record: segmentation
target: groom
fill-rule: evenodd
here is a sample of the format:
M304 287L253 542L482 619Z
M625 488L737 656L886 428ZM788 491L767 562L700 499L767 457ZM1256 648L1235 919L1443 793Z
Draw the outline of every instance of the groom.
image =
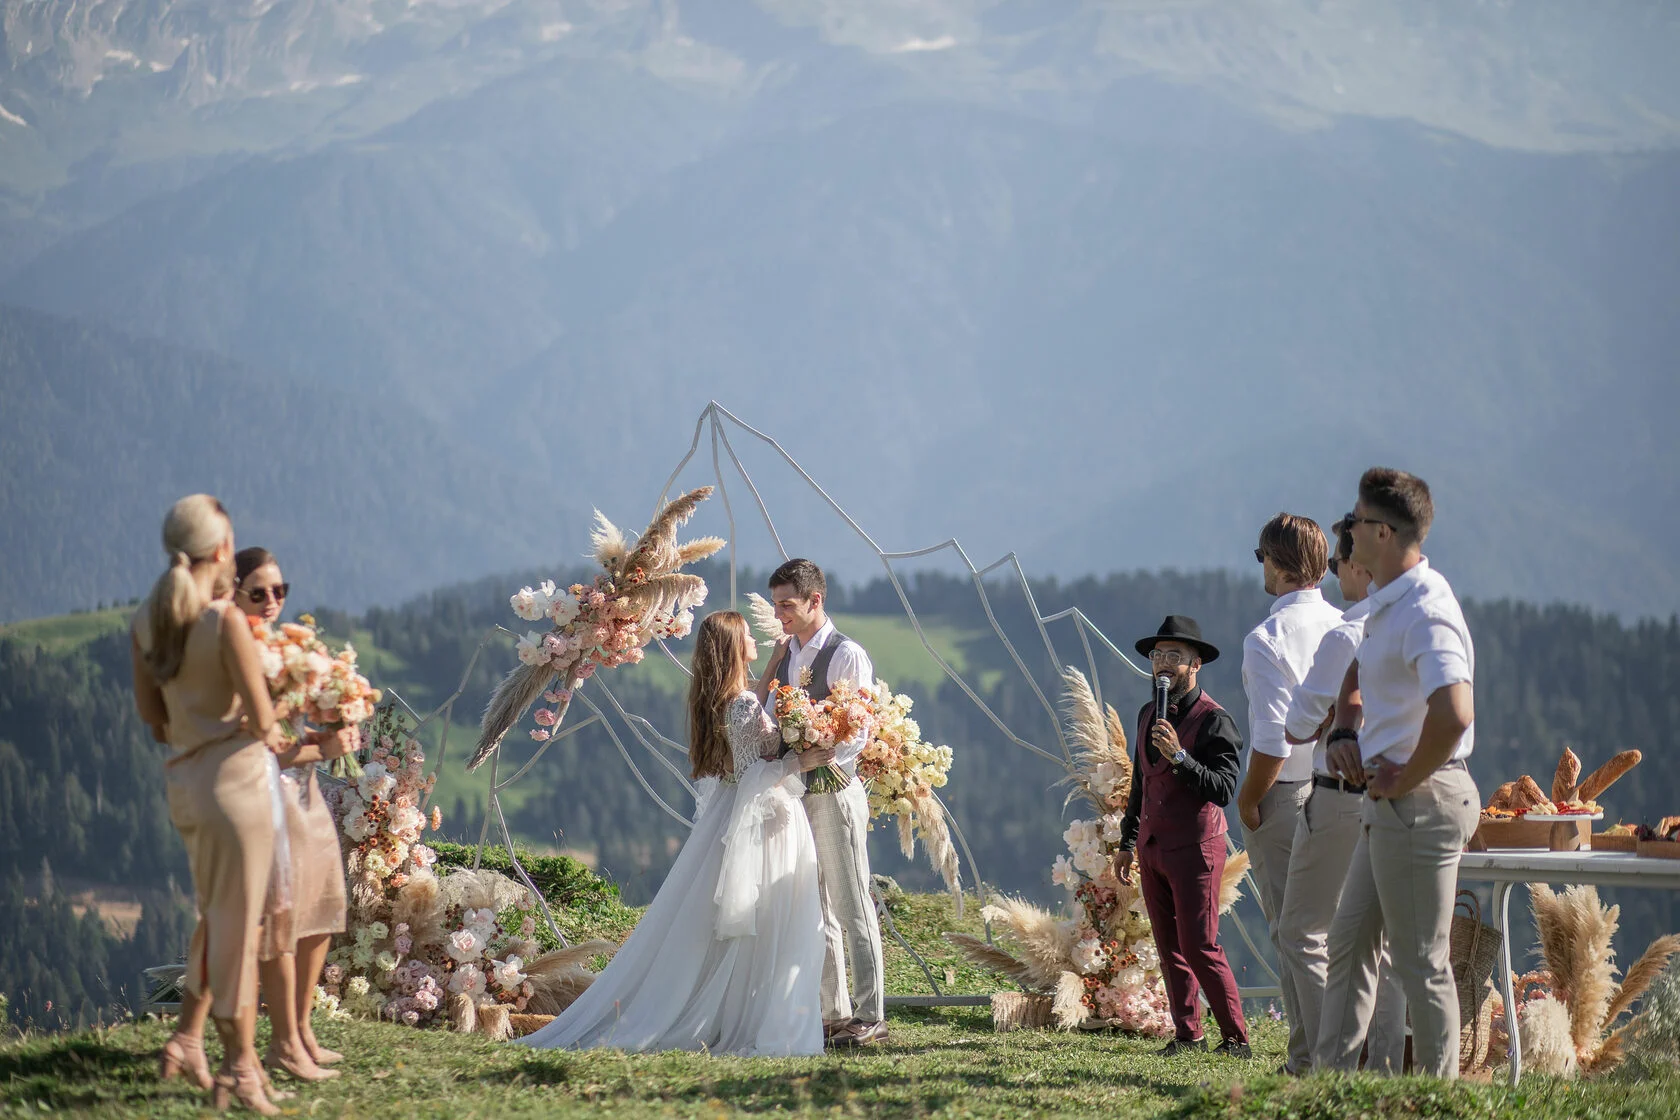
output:
M867 740L867 731L835 747L833 765L852 780L837 793L806 793L805 806L814 837L819 866L826 952L821 990L825 1039L837 1046L867 1046L885 1040L883 963L879 925L871 898L867 841L869 817L867 795L855 776L857 761ZM826 580L820 568L808 559L790 559L771 574L768 587L776 615L788 637L778 642L758 686L759 701L767 703L770 690L777 685L798 684L807 670L810 680L804 687L814 702L826 699L835 683L845 680L860 688L874 686L871 661L861 646L839 633L825 614ZM853 988L847 991L846 957L852 961Z

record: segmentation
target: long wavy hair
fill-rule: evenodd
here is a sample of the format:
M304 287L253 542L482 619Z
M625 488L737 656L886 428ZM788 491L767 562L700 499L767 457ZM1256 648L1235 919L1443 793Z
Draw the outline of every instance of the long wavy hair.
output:
M697 631L688 699L690 754L693 778L727 775L731 767L731 749L726 733L727 711L732 701L749 687L749 664L747 656L749 632L746 620L739 612L729 610L715 612L705 617Z
M214 562L217 550L231 539L232 527L222 502L207 494L193 494L173 504L162 526L162 543L170 563L156 582L147 604L147 640L141 654L160 685L174 678L181 666L189 629L209 604L193 577L194 569Z

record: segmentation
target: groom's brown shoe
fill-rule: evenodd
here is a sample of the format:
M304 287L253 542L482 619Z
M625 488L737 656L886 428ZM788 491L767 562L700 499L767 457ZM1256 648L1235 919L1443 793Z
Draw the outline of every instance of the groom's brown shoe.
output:
M823 1036L825 1044L830 1044L836 1035L849 1029L852 1024L853 1020L842 1020L823 1023Z
M832 1038L830 1044L839 1047L855 1048L873 1045L888 1040L888 1030L884 1021L870 1022L855 1019Z

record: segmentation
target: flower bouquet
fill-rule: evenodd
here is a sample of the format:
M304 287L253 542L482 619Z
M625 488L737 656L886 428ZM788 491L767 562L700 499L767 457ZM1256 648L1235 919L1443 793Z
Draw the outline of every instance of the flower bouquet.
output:
M804 687L789 685L778 686L773 696L773 711L784 744L796 752L817 748L832 748L855 738L867 728L870 716L870 697L867 689L858 689L849 682L836 682L828 698L814 702ZM851 782L850 776L836 766L826 765L806 772L806 789L812 793L832 793L845 789Z
M312 615L303 614L296 623L282 623L275 627L255 618L249 619L253 635L259 643L263 671L277 714L296 734L305 720L329 731L363 723L372 716L383 695L357 669L357 654L349 642L335 654L318 635ZM354 778L360 769L354 754L335 759L329 768L335 776Z

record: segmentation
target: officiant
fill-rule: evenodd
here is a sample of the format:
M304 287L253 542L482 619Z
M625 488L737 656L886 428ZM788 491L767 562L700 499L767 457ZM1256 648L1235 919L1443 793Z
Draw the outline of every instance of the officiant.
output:
M1197 994L1204 990L1223 1037L1215 1051L1239 1058L1252 1057L1238 987L1219 941L1218 899L1227 853L1225 808L1236 790L1242 739L1234 719L1198 684L1199 669L1219 656L1218 648L1203 639L1198 622L1186 616L1168 615L1155 634L1137 641L1136 650L1150 660L1153 675L1169 677L1167 719L1157 720L1153 701L1140 709L1134 743L1134 768L1114 870L1129 883L1135 863L1159 955L1176 1037L1162 1051L1163 1057L1206 1048Z

